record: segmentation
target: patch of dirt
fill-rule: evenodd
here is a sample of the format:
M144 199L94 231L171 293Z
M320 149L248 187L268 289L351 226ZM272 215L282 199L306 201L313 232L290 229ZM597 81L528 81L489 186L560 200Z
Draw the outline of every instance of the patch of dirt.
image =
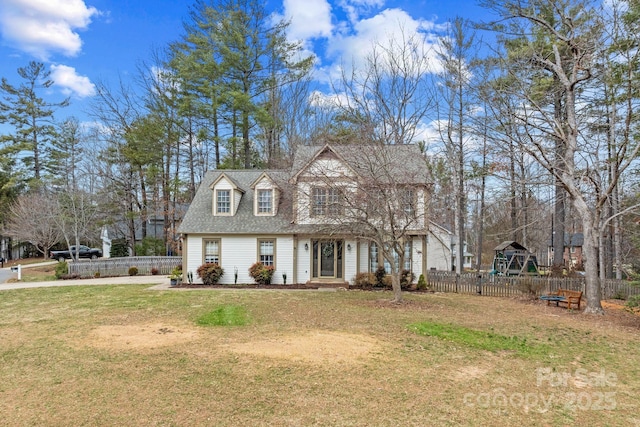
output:
M462 382L475 380L484 377L488 373L488 369L483 368L476 366L470 366L464 366L453 373L453 379L458 382Z
M147 349L168 346L185 343L198 338L198 331L185 328L180 328L164 324L135 324L133 325L108 325L100 326L91 331L87 337L84 343L94 347L106 349Z
M237 344L226 345L229 350L237 353L298 361L317 363L356 363L364 358L381 349L381 344L373 338L362 335L323 331L312 331L299 335L291 335Z

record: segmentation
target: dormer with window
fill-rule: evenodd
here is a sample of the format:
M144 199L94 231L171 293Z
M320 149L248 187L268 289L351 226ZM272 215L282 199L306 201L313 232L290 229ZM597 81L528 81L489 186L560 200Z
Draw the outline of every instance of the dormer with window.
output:
M280 192L278 187L267 173L263 173L259 178L252 183L251 187L254 193L254 203L253 210L255 216L276 216Z
M214 216L234 216L236 212L244 191L233 180L223 173L209 186L213 192L213 202L212 211Z

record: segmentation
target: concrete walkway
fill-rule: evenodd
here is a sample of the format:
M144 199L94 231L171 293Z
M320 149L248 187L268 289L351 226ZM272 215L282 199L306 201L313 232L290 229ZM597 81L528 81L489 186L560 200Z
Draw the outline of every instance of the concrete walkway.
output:
M38 282L26 282L0 283L0 291L4 290L48 287L71 286L100 285L138 284L148 284L154 287L154 289L170 289L170 280L165 276L157 276L130 276L92 279L70 280L65 280Z

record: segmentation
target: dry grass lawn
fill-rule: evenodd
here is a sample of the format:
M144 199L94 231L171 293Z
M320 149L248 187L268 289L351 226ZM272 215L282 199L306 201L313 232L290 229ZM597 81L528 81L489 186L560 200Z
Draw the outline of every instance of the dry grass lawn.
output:
M437 426L588 425L593 426L640 425L637 397L640 393L640 317L608 304L604 318L587 317L578 313L527 301L447 294L406 295L405 304L390 304L389 292L328 292L236 290L179 290L157 291L134 285L29 289L0 292L0 411L3 426L45 425L228 426L262 425L267 426ZM224 306L242 307L249 321L243 326L198 326L198 318ZM444 326L454 335L436 336L416 333L415 324ZM499 345L488 350L472 341L480 335L484 343ZM517 346L500 348L506 342Z

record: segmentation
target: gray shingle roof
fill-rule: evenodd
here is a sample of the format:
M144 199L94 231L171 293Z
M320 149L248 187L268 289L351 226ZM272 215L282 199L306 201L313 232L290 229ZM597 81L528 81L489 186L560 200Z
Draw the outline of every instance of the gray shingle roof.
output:
M289 234L299 232L311 232L313 227L297 225L292 225L292 199L294 188L289 182L290 178L307 165L324 146L298 146L291 170L216 170L207 172L178 230L182 234L200 233L213 234L225 233L232 234ZM381 180L386 176L399 184L427 184L430 180L424 157L415 145L391 146L369 145L337 145L330 148L350 165L354 171L365 178L372 175ZM213 191L209 186L224 173L244 192L235 216L214 216L212 210ZM280 189L280 198L276 216L255 216L253 208L254 192L250 187L265 171Z
M347 162L356 173L364 178L372 178L378 180L388 179L400 184L425 184L431 182L431 178L429 174L425 159L417 146L412 144L404 145L381 145L377 144L365 145L351 144L349 145L331 145L330 149ZM318 152L326 146L302 146L297 149L292 167L292 176L297 173L309 163Z
M240 234L255 233L268 234L291 233L291 187L287 182L289 174L282 171L244 170L215 170L207 172L196 193L191 205L178 229L179 233L187 234L194 233L219 233ZM245 191L242 197L235 216L213 216L212 205L213 192L210 186L222 173L234 180L238 187ZM253 206L254 194L250 186L263 172L267 172L282 191L276 216L254 216Z

